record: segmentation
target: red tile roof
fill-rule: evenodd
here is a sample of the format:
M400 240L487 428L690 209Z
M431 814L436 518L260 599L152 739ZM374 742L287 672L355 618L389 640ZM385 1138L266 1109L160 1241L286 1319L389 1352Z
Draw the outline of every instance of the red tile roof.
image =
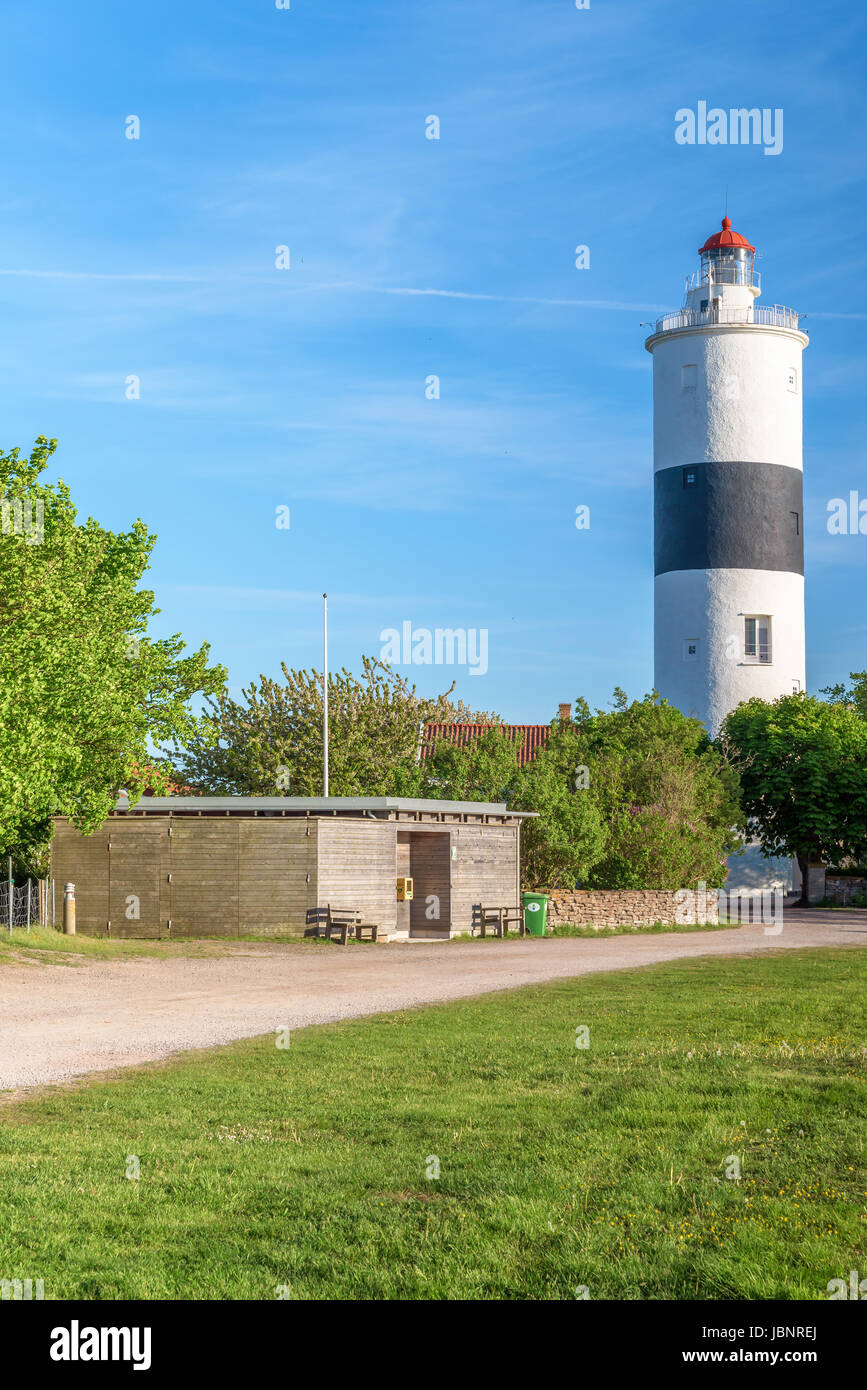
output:
M155 791L152 785L147 785L141 794L146 797L166 795L198 795L199 793L192 788L169 780L165 792ZM150 764L141 767L135 766L131 770L136 774L147 776L151 770Z
M551 731L550 724L503 724L429 723L425 726L425 735L420 752L422 758L431 756L440 738L461 747L473 744L488 731L499 729L515 743L517 761L520 766L532 761L546 745Z

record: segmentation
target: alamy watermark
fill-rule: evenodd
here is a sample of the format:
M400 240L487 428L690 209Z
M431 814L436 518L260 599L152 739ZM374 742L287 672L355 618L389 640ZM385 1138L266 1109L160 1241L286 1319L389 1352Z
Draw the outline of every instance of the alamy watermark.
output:
M850 490L848 499L838 498L830 499L827 504L828 515L826 525L828 533L832 535L867 535L867 497L861 498L856 490Z
M7 1301L23 1301L44 1300L44 1280L40 1278L35 1280L30 1278L24 1279L12 1278L14 1279L2 1278L0 1282L0 1300Z
M379 659L392 665L467 665L471 676L484 675L488 669L488 629L438 629L413 628L412 621L404 621L400 630L393 628L382 630L380 634L381 650Z
M9 498L0 498L0 531L4 535L17 535L26 537L26 544L41 544L44 538L44 503L41 498L35 499Z
M51 1333L50 1358L56 1362L82 1361L109 1362L130 1362L134 1371L150 1369L151 1363L152 1329L148 1327L86 1326L82 1327L78 1319L72 1319L69 1326L56 1326Z
M763 145L764 155L779 155L783 149L783 108L755 108L708 108L707 101L699 100L695 112L690 108L680 108L675 113L675 141L682 145Z
M855 1300L862 1301L867 1300L867 1279L859 1279L859 1272L853 1269L849 1271L848 1286L846 1280L842 1278L836 1278L829 1281L825 1287L829 1295L829 1301L842 1300Z
M779 935L783 928L784 894L781 888L766 888L729 890L708 888L704 881L699 881L696 889L680 889L675 894L675 922L679 925L696 925L715 921L720 923L747 922L763 924L765 935Z

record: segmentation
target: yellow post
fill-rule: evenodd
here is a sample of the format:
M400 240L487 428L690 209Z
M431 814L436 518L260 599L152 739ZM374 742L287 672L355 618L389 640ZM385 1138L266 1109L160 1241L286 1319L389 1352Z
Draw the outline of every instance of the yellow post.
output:
M74 883L65 883L63 910L63 934L76 935L76 911L74 889Z

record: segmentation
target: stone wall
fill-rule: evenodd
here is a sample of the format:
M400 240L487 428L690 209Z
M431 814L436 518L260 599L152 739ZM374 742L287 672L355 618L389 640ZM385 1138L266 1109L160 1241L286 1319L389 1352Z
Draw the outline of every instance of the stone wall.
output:
M867 877L855 877L843 875L835 875L828 873L825 878L825 892L828 899L837 904L848 905L855 896L867 896Z
M683 903L674 890L552 890L548 906L548 924L555 926L559 923L595 927L635 927L652 925L657 922L673 924L690 920ZM705 913L698 912L701 921L718 922L718 904L716 890L708 890Z

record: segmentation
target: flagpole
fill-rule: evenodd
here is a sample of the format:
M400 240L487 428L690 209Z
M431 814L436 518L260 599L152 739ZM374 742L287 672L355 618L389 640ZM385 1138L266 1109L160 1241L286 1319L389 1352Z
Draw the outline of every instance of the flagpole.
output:
M323 593L323 778L324 796L329 797L329 737L328 714L328 643L327 620L327 594Z

